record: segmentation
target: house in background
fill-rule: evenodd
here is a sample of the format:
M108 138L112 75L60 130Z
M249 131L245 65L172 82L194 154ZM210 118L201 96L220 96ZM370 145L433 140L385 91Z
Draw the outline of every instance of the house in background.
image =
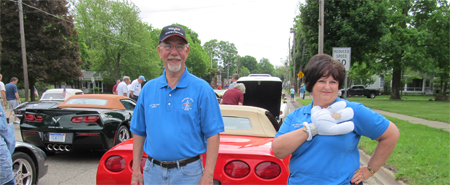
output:
M415 78L411 80L413 81L404 85L402 93L407 94L422 94L431 95L434 93L433 88L434 90L434 85L431 79L427 79L418 77L420 78ZM374 83L366 86L366 88L373 89L379 89L384 90L384 77L380 77L380 76L375 75L372 77L376 79ZM404 78L408 77L405 74Z
M95 93L93 92L94 87L98 87L99 91L100 92L94 92L97 93L103 93L104 91L104 86L103 79L101 74L95 71L90 71L82 70L82 77L79 77L79 87L85 94L87 93Z

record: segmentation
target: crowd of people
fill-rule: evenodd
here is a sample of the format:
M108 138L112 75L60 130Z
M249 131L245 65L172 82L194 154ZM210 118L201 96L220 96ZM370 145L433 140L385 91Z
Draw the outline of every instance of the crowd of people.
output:
M141 91L142 87L142 83L147 81L143 75L140 75L139 77L131 82L130 78L129 76L125 76L123 77L123 81L120 81L120 79L116 80L116 84L114 85L112 90L113 94L126 96L136 101L137 101Z

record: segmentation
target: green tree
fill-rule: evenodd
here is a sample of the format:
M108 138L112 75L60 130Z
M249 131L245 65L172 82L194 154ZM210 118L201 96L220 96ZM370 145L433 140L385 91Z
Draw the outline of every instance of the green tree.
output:
M113 83L117 79L124 75L129 76L136 79L139 75L143 75L150 79L159 76L162 72L163 65L156 51L160 30L155 30L150 26L140 20L139 15L139 9L132 3L125 0L114 1L104 0L79 0L74 3L74 11L76 14L75 18L80 34L86 42L86 44L89 48L88 59L92 64L92 69L103 74L103 78L107 81Z
M263 74L267 74L274 75L274 66L270 63L269 59L266 58L262 58L258 64L257 65L257 72L255 73Z
M258 63L255 57L247 55L245 56L240 58L240 65L245 67L251 72L249 73L254 73L256 71L257 67L257 63Z
M63 0L57 1L49 1L23 0L23 16L26 51L26 55L28 67L28 71L29 89L33 89L37 82L41 82L53 84L64 82L70 83L75 81L82 75L79 68L82 64L79 53L80 51L77 39L77 33L74 27L72 16L68 15L67 1ZM13 1L0 1L0 31L2 39L1 56L1 65L4 78L9 80L10 77L15 76L19 78L19 82L23 82L23 71L20 39L18 7L17 3ZM30 93L31 100L35 100L34 93ZM37 11L36 8L44 12Z
M221 41L218 43L218 47L219 49L218 54L223 65L224 71L226 75L227 79L230 79L232 74L236 73L237 52L237 50L234 44L227 41Z

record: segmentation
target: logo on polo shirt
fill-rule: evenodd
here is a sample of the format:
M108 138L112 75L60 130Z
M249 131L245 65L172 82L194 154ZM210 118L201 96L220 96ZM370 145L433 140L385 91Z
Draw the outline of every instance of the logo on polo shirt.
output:
M182 102L183 107L181 108L187 111L191 110L192 109L191 107L193 102L194 102L192 98L187 97L183 99Z
M292 127L297 128L301 127L299 126L303 126L303 124L301 123L294 123L293 125L292 123Z

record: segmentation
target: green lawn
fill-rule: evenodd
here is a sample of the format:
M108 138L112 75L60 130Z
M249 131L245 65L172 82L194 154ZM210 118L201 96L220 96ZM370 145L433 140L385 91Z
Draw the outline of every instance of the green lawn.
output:
M433 184L450 184L450 151L450 137L449 132L419 124L413 124L407 121L402 120L387 116L386 117L396 124L400 131L400 137L395 149L385 165L385 167L395 172L396 179L401 180L410 185ZM372 155L378 143L366 137L362 137L358 146L370 155Z
M430 101L429 100L434 100L434 96L403 96L401 100L389 100L390 95L382 95L375 98L371 99L364 97L351 97L347 100L354 102L359 102L363 104L368 107L375 109L384 110L390 112L402 114L425 119L450 123L450 102Z
M400 138L393 153L385 165L385 167L395 172L396 179L404 181L408 184L412 185L431 184L450 184L450 137L449 132L423 125L410 123L410 122L386 116L390 120L396 124L400 131ZM377 109L433 120L443 121L449 123L450 103L446 102L427 101L434 98L431 96L403 96L402 100L394 101L390 101L388 96L378 96L374 99L363 98L355 97L349 98L349 101L361 102L366 106ZM378 142L373 141L366 137L362 137L359 146L363 150L370 155L372 155ZM298 100L302 105L307 105L311 103L312 99Z

